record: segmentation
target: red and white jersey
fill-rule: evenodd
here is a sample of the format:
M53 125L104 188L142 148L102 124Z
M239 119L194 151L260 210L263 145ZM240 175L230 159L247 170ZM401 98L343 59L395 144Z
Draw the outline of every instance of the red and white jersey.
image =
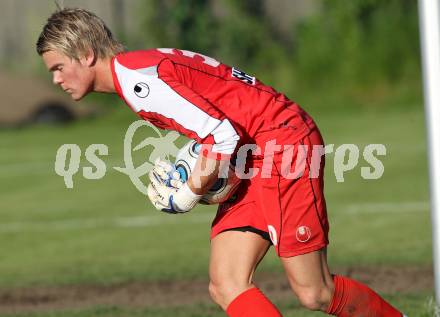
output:
M307 134L314 126L313 120L297 105L282 94L263 84L253 77L235 68L223 64L214 59L201 54L177 49L163 48L122 53L113 58L111 64L114 83L118 94L140 117L163 129L174 130L201 143L212 144L212 153L232 155L240 144L257 144L264 139L264 132L285 127L289 132L289 145Z

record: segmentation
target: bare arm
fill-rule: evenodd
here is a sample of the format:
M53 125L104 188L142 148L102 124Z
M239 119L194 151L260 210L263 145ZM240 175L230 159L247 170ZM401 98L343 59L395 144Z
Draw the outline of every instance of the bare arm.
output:
M214 184L218 177L221 164L221 161L210 158L200 155L196 163L194 170L188 180L188 185L191 190L196 194L201 195L205 194Z

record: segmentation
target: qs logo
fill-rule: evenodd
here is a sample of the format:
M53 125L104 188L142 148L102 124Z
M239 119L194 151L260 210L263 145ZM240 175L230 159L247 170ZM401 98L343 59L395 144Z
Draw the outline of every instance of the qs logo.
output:
M139 120L131 124L125 135L124 142L124 159L125 167L114 167L114 169L129 176L130 179L135 187L144 194L147 195L147 186L142 182L141 178L149 172L153 166L155 160L159 157L164 157L170 160L170 155L175 156L178 150L174 142L180 135L174 131L169 132L165 135L161 134L160 130L147 121ZM134 167L132 155L132 152L137 151L148 146L153 146L153 150L150 155L147 161L137 167ZM148 137L134 147L132 148L133 138L137 130L144 126L153 130L156 136L154 137Z
M142 182L142 178L150 171L153 166L156 159L160 157L170 160L170 156L176 156L178 149L174 143L180 135L174 131L164 134L148 121L139 120L132 123L127 130L124 139L124 167L113 167L115 170L127 175L137 190L146 195L147 193L147 186ZM82 153L81 148L76 144L63 144L57 151L55 163L55 170L56 174L63 177L66 187L70 189L74 187L73 176L79 172ZM89 165L82 168L83 177L87 179L100 179L105 176L107 169L106 163L100 158L109 154L108 146L104 144L91 144L86 149L84 155ZM150 146L153 148L147 159L139 166L135 166L133 158L133 153ZM137 132L140 128L149 129L148 135L152 135L133 147L133 140Z

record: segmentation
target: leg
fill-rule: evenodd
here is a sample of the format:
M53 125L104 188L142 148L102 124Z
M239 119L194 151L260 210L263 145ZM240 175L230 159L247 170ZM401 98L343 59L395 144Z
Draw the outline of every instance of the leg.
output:
M223 308L229 317L281 317L280 312L276 308L253 283L253 275L259 263L266 253L270 245L266 222L261 211L255 204L252 183L244 179L236 193L236 199L220 204L216 217L213 222L211 234L210 281L209 291L213 300Z
M301 304L306 308L312 310L320 310L325 312L329 306L334 292L334 286L333 279L328 269L325 249L321 249L310 253L293 257L281 258L281 260L288 278L291 288L298 298Z
M257 178L259 191L257 204L261 207L265 215L273 243L286 271L291 287L303 305L307 308L313 310L320 310L341 317L402 317L400 313L369 288L359 283L347 278L339 276L332 277L327 266L325 247L328 243L328 232L329 228L324 195L324 181L323 176L325 161L321 156L323 152L323 141L318 130L314 130L300 141L290 150L286 149L289 167L300 173L294 173L299 178L292 178L284 177L289 170L283 167L283 157L285 153L276 153L273 157L271 178Z
M251 232L229 231L225 231L216 236L211 242L211 251L209 271L210 277L210 284L209 289L212 299L225 310L236 297L245 291L255 286L252 281L254 272L258 264L266 253L269 247L269 242L257 234Z
M212 246L210 266L210 276L211 280L209 288L210 293L214 301L222 307L230 317L282 317L280 313L277 309L252 282L253 275L258 264L266 253L270 244L259 235L252 232L226 231L216 236L212 241Z
M363 284L342 276L331 276L327 265L325 248L321 250L299 256L286 258L281 258L284 267L291 286L294 292L298 297L303 306L311 310L319 310L335 316L344 317L362 316L369 317L401 317L404 315L384 300L376 293Z
M325 160L315 153L323 154L323 141L318 130L314 130L313 132L292 146L287 146L283 152L276 153L273 158L270 178L257 178L259 194L257 203L264 212L268 225L271 239L283 264L292 289L304 306L312 310L326 310L331 300L334 287L331 275L327 266L325 248L328 243L328 234L329 228L325 200L323 192L324 183L323 174ZM286 178L286 171L295 174Z

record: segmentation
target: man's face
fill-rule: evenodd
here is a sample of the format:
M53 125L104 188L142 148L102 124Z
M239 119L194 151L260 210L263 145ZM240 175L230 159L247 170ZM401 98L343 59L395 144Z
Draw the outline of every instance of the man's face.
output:
M79 100L82 98L93 89L94 74L90 66L91 66L90 59L85 57L80 58L79 61L71 58L63 54L56 51L49 51L42 54L43 61L48 69L53 75L53 83L60 86L64 91L71 95L72 99Z

